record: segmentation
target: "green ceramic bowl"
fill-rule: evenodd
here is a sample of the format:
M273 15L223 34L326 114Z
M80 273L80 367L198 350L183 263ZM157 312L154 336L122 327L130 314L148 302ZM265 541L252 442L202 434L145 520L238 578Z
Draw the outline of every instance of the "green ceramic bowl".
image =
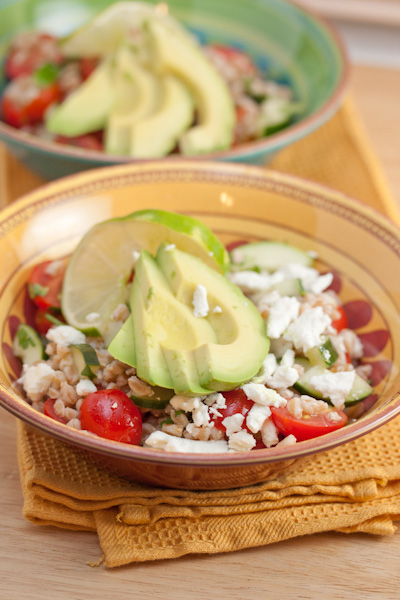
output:
M204 42L221 42L240 47L252 55L262 70L274 79L290 84L297 98L304 106L304 112L296 121L280 132L263 139L238 146L231 150L200 157L211 159L259 164L264 164L279 150L308 134L323 124L338 108L347 82L348 65L342 44L330 27L318 18L295 5L283 0L180 0L168 0L170 12L184 23ZM39 29L63 36L72 31L113 2L104 0L0 0L0 62L4 54L8 43L19 30ZM118 157L56 144L48 142L0 123L0 138L19 159L46 179L53 179L90 168L132 161L126 157ZM0 80L0 95L5 83L4 78ZM173 157L165 160L177 160Z

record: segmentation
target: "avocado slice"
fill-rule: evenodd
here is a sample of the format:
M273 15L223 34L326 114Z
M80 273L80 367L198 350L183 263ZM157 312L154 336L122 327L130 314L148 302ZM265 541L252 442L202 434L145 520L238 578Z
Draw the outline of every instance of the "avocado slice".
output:
M149 116L137 121L132 127L130 155L139 158L156 158L166 155L174 149L181 134L192 124L194 116L194 105L192 96L184 84L174 76L169 75L164 77L161 84L162 96L161 104L157 110Z
M131 155L131 148L132 126L141 119L145 119L155 111L159 103L160 85L158 78L152 73L141 65L133 51L124 45L117 54L113 71L113 82L115 86L115 94L116 100L113 108L110 112L105 131L105 151L111 154L122 155Z
M46 127L49 132L70 137L80 136L104 128L115 101L115 92L112 80L112 63L111 59L106 59L99 65L91 75L76 91L72 93L59 105L52 110L46 122Z
M233 100L226 84L213 66L207 59L191 35L182 29L172 26L167 19L149 18L145 25L149 34L151 47L154 55L153 65L161 71L174 74L184 82L192 93L195 101L199 123L180 136L180 150L185 155L192 155L221 150L231 147L233 139L233 133L235 122L235 112Z
M139 377L153 385L175 389L176 393L187 393L202 394L211 392L199 384L195 363L191 352L197 347L209 342L216 342L216 335L210 324L205 320L195 318L191 309L176 299L171 288L153 257L147 251L142 251L137 264L131 292L131 305L134 322L134 338L136 350L135 365Z
M131 314L120 329L109 345L108 350L115 359L132 366L136 364L136 352L134 340L134 329L133 316Z
M216 335L216 341L210 341L194 348L193 354L197 367L199 383L210 390L222 391L232 389L251 379L258 372L269 349L269 340L266 335L264 321L253 303L246 298L237 286L233 285L227 278L211 269L200 260L195 257L176 249L171 249L164 243L158 250L156 260L170 285L177 299L191 311L193 311L193 294L200 283L206 288L209 311L207 317L197 318L197 322L208 322Z

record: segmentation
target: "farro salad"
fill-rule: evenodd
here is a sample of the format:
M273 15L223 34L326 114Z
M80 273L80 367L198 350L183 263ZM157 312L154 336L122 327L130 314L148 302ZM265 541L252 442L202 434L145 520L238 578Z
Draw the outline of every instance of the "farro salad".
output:
M349 410L371 394L369 365L362 365L363 347L355 332L348 328L340 298L332 289L333 274L315 270L313 253L282 242L268 241L242 244L228 251L204 224L190 217L159 210L146 210L95 225L84 237L70 258L37 263L28 279L29 294L36 307L35 327L20 323L14 339L14 354L22 360L24 370L14 386L35 409L71 428L121 442L176 452L240 452L293 444L328 433L346 425Z
M201 46L189 32L171 16L165 13L166 5L155 6L141 2L120 2L112 5L82 28L66 38L60 39L43 31L20 32L11 42L4 63L4 73L8 81L1 99L0 114L5 123L50 141L102 152L139 158L157 158L173 153L192 155L228 149L235 145L272 134L291 123L301 110L289 86L268 79L246 52L233 46L216 43Z

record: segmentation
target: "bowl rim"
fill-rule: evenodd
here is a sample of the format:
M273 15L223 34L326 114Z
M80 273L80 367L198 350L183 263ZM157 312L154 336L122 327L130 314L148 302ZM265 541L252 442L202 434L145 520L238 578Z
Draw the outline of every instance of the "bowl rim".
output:
M330 449L369 433L400 414L400 390L390 397L387 405L381 408L379 413L370 415L344 428L298 444L246 452L201 454L168 452L117 442L75 430L57 422L36 411L0 382L0 405L19 418L38 429L64 442L105 455L146 463L178 465L195 467L214 466L231 466L277 462L298 458ZM0 212L0 225L29 206L31 215L36 203L36 212L44 209L58 198L67 201L78 193L92 192L94 183L98 192L111 185L113 180L123 186L123 177L151 172L164 173L170 181L171 172L189 171L215 176L226 182L228 177L232 181L243 179L278 187L281 194L288 191L311 194L315 199L347 209L384 229L386 233L400 241L400 228L377 210L328 187L291 175L253 166L211 162L196 163L183 161L172 170L170 165L161 159L157 164L138 165L132 164L100 168L76 174L48 184L27 194Z
M350 60L343 40L335 26L315 11L298 3L297 0L283 0L318 25L339 53L341 71L340 76L333 93L317 110L307 117L274 134L261 139L247 142L226 150L189 157L184 157L180 155L170 155L162 158L167 161L177 162L183 158L190 161L219 160L233 161L251 159L252 156L262 155L276 151L286 144L295 142L316 129L332 116L339 106L349 83L350 75ZM45 140L27 132L19 130L5 123L0 118L0 136L6 144L8 139L18 144L23 144L44 154L50 154L60 159L77 160L83 163L96 163L102 166L108 166L116 164L141 164L151 162L156 162L160 159L143 159L124 156L112 155L102 152L78 148Z

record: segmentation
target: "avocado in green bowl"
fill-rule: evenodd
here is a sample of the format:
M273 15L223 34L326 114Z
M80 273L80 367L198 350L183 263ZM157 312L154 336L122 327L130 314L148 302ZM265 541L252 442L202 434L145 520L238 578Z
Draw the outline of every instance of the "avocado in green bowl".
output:
M202 45L212 50L213 69L219 68L225 80L221 87L211 71L203 70L203 51L180 46L180 35L171 29L166 36L171 42L162 49L162 40L157 38L158 62L146 57L151 73L132 72L129 54L138 53L139 45L121 48L121 37L130 29L122 15L131 13L130 2L119 3L119 23L110 33L110 17L118 4L105 0L78 0L67 3L56 0L22 0L17 3L0 0L0 97L2 112L0 116L0 138L14 155L44 178L52 179L95 167L157 158L155 144L169 162L184 157L194 160L203 158L263 165L278 151L312 132L330 118L339 107L348 77L348 64L342 44L332 29L319 18L284 0L238 0L228 3L224 0L170 0L167 5L151 1L139 4L140 11L155 10L166 19L174 18ZM44 32L61 40L62 54L70 45L68 60L78 61L83 86L71 92L55 92L42 116L47 126L25 125L12 110L9 118L5 99L9 85L10 69L6 59L9 46L17 34L31 31ZM129 124L129 144L126 135L127 102L132 102L137 115L141 113L140 98L148 96L145 115L134 121L129 111L129 123L135 122L134 135ZM275 117L274 85L282 96L289 94L289 108L284 119ZM34 72L35 84L51 88L52 68L45 62ZM234 95L236 81L229 81L231 65L242 75L241 84L249 87L243 101ZM123 61L133 79L133 91L138 90L138 100L133 101L125 75L115 80L115 71ZM270 82L259 98L250 65L256 65L257 76ZM256 115L267 114L262 131L258 124L258 137L248 133L254 129L251 112L254 108ZM82 61L90 63L95 58L95 69L88 78L82 76ZM88 132L89 142L80 147L72 144ZM241 117L247 128L241 138L236 137ZM83 33L83 53L76 36L76 31ZM106 14L106 33L97 15ZM94 50L90 28L96 22ZM147 21L141 29L155 33ZM155 102L156 107L149 112L149 101ZM61 60L55 57L56 71ZM278 98L278 113L282 104Z

